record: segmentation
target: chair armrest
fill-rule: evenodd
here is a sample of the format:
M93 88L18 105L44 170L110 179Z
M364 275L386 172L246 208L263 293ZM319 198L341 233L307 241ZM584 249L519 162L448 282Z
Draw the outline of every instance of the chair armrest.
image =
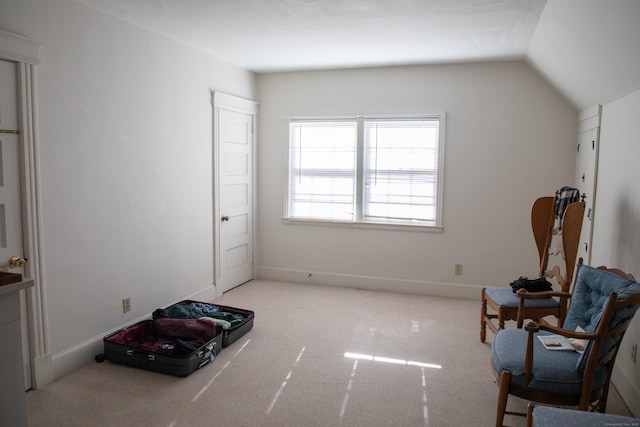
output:
M558 291L529 292L525 289L520 289L515 293L520 298L517 316L516 318L517 324L517 328L522 328L524 320L525 309L524 305L526 299L535 299L546 298L554 296L562 298L571 298L571 293Z
M525 330L532 334L541 330L547 331L556 334L561 335L567 338L581 339L592 340L597 338L597 333L575 331L557 327L551 325L538 323L534 322L530 322L525 326Z
M525 329L528 333L527 344L525 356L524 373L525 381L528 386L532 376L533 360L533 344L534 332L536 332L540 329L540 325L535 322L529 322L525 327Z

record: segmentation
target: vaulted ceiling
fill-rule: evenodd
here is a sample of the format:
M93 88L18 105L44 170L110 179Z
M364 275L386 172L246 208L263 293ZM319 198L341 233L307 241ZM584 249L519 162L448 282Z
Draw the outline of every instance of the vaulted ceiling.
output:
M427 64L526 59L579 109L611 101L640 88L640 50L634 46L640 41L640 2L635 0L275 0L76 0L103 12L204 51L256 73L414 64Z

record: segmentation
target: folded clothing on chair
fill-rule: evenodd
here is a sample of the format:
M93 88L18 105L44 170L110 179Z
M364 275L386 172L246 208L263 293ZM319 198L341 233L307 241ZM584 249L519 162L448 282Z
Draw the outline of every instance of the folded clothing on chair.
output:
M513 291L515 293L520 289L524 289L530 292L537 292L550 291L553 289L551 283L547 279L543 277L535 278L530 279L522 275L520 278L510 283Z

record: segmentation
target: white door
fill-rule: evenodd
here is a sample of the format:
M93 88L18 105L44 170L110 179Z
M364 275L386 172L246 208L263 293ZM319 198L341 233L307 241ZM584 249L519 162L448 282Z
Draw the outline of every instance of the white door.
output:
M597 172L599 145L600 122L601 108L600 104L593 107L580 113L578 135L576 165L575 187L579 189L585 196L585 215L580 237L580 244L578 250L578 257L582 258L584 264L590 265L591 259L591 250L595 202L597 183Z
M253 278L253 127L254 115L217 106L215 108L216 120L215 139L217 158L215 163L217 180L214 190L216 195L215 201L216 257L216 290L218 295Z
M15 256L19 262L23 260L23 238L19 159L18 110L17 85L17 68L16 63L0 60L0 271L24 274L23 268L10 266L9 259ZM25 291L20 292L21 309L22 351L24 361L25 389L29 389L31 385L28 331L26 316L26 298Z

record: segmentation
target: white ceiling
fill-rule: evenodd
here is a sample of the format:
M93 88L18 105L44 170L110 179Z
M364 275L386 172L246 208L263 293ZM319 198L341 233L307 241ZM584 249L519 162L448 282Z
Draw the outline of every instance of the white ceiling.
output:
M387 65L477 61L524 58L546 0L78 0L89 6L134 24L205 51L251 71L264 72Z
M282 0L76 0L95 9L202 50L244 68L258 73L315 69L351 68L355 67L526 59L579 110L614 100L640 88L640 0Z

